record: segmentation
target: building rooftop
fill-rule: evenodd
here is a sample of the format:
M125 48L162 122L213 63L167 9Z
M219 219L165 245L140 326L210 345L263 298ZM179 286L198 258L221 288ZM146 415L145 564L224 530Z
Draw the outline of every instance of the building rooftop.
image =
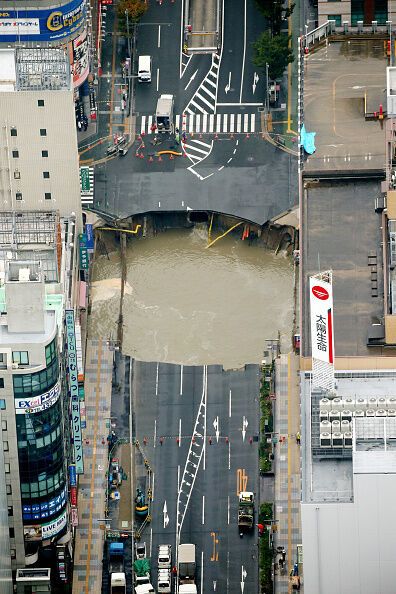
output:
M65 52L59 48L41 47L39 48L26 48L0 49L0 92L58 90L69 90L71 87L71 77L69 60Z

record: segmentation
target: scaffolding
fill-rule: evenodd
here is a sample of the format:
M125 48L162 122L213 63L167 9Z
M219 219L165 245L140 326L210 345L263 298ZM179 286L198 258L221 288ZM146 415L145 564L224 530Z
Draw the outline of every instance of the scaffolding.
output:
M16 48L15 53L16 79L16 90L22 91L70 90L71 86L70 63L64 50L60 48L55 48L49 47L31 48Z

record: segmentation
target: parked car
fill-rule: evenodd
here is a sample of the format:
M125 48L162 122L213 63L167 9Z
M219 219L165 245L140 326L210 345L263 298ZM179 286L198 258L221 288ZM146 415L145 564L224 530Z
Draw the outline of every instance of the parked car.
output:
M167 544L163 544L158 546L158 568L161 569L170 569L171 565L171 545Z
M146 543L144 542L135 542L135 558L138 559L145 559L147 555L146 548Z

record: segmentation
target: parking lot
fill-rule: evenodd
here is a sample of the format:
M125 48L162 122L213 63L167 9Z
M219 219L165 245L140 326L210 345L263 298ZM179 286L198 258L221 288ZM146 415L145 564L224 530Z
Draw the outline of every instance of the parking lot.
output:
M379 111L381 102L386 110L386 67L388 63L383 39L350 39L339 42L331 42L315 51L305 59L304 85L304 113L305 125L308 132L316 132L315 142L316 150L314 154L308 157L305 166L305 171L352 170L375 170L384 168L385 150L384 121L365 119L365 112Z

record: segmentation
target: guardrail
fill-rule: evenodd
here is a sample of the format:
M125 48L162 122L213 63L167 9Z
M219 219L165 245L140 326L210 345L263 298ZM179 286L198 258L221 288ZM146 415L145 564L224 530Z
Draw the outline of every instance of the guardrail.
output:
M396 24L394 25L392 21L388 21L384 24L380 24L376 21L372 21L371 24L364 24L363 21L358 21L356 25L352 25L347 21L343 21L341 26L336 26L336 20L330 20L308 33L308 27L306 24L306 31L304 36L302 36L304 47L308 49L330 36L337 35L341 36L358 35L369 35L384 34L393 36L396 31Z

